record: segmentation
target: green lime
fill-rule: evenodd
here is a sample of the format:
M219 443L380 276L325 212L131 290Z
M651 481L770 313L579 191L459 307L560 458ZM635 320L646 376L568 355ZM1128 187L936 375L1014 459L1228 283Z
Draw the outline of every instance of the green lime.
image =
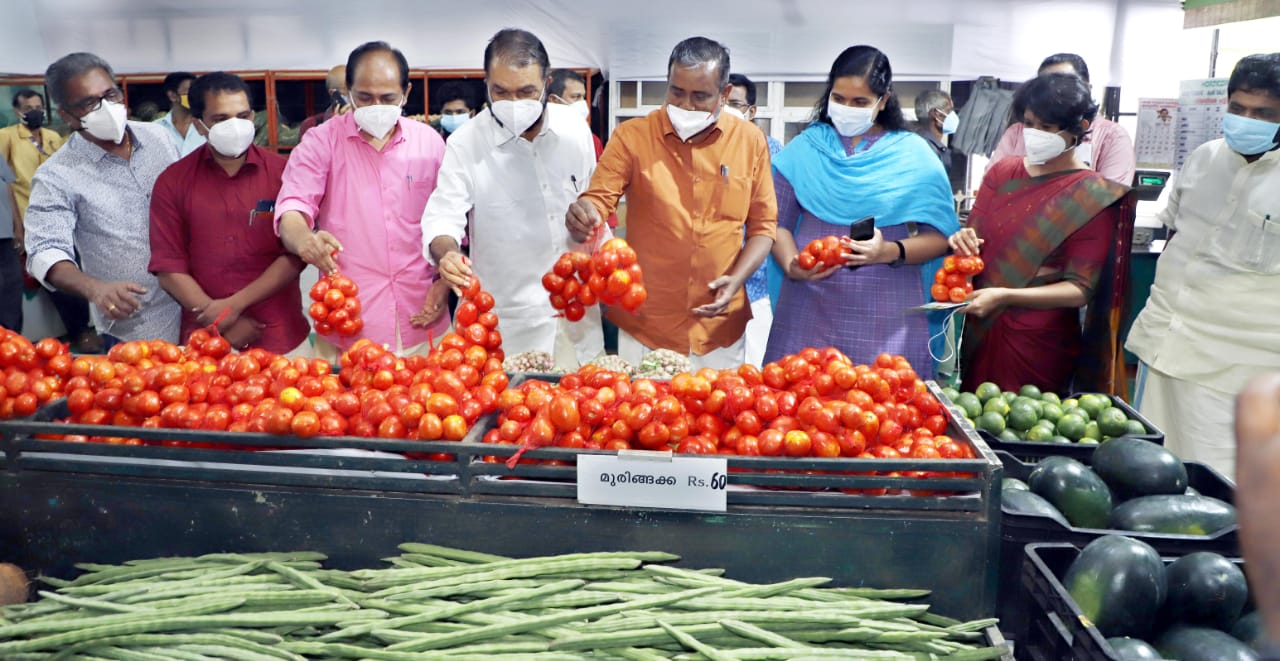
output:
M1010 408L1009 403L1000 397L996 397L989 400L984 403L983 408L983 413L996 413L1003 417L1008 415Z
M1102 438L1102 434L1099 425L1097 421L1090 421L1086 424L1084 438L1094 439L1096 441L1100 441Z
M1046 442L1050 441L1054 434L1053 430L1042 426L1036 425L1026 432L1026 440L1030 442Z
M1042 399L1043 394L1037 386L1033 385L1023 385L1019 392L1021 396L1037 400Z
M1081 415L1077 415L1068 413L1058 420L1055 429L1057 434L1065 437L1073 441L1077 441L1084 437L1088 421Z
M999 386L991 382L984 382L978 386L974 393L984 405L990 399L1000 396L1001 392Z
M1096 445L1100 443L1098 439L1086 436L1081 438L1078 442L1080 444Z
M1018 394L1010 391L1001 393L1001 398L1007 403L1012 403L1018 396Z
M955 403L959 397L960 393L956 388L946 387L941 390L942 395L949 401Z
M1070 398L1059 402L1064 409L1073 408L1078 406L1078 400L1074 398Z
M1015 403L1010 409L1008 416L1008 425L1014 429L1024 432L1031 429L1040 419L1034 407L1027 403Z
M1061 418L1064 413L1062 405L1050 402L1043 402L1041 409L1041 418L1056 423L1057 420Z
M980 430L983 430L995 435L998 435L1006 429L1006 423L1003 416L994 412L985 412L978 418L976 427Z
M1099 415L1097 422L1102 433L1107 436L1114 437L1121 436L1127 433L1129 420L1123 411L1116 407L1111 407L1102 411Z
M1056 421L1052 421L1045 419L1040 419L1035 425L1035 426L1044 428L1052 432L1056 429Z
M1097 420L1102 411L1110 407L1111 405L1110 399L1102 395L1094 394L1088 394L1080 396L1079 403L1080 408L1086 412L1092 420Z
M1139 435L1145 435L1149 433L1144 424L1137 420L1129 419L1126 423L1126 435L1134 436Z
M1073 442L1071 440L1063 436L1059 435L1054 435L1050 440L1051 443L1064 444L1070 444Z
M1000 432L997 436L1001 441L1008 442L1019 442L1023 440L1022 436L1015 430L1006 428L1004 431Z
M962 409L968 418L975 419L981 415L982 411L982 402L977 396L971 393L960 393L954 402L958 407Z

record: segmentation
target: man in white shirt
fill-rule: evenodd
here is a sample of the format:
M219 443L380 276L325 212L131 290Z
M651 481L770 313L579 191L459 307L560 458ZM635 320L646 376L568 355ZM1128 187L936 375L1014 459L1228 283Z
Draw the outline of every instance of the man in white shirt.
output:
M1175 182L1160 220L1175 232L1160 258L1149 301L1133 325L1126 346L1141 359L1135 395L1135 406L1166 432L1166 446L1186 460L1207 463L1228 476L1234 475L1235 446L1232 433L1233 401L1249 379L1261 373L1280 369L1280 147L1280 52L1243 58L1229 78L1229 103L1223 124L1225 138L1208 142L1194 151L1187 159Z
M557 367L572 369L604 352L599 306L592 306L581 321L569 322L558 316L541 284L541 276L551 269L559 255L575 247L563 222L563 211L585 187L595 167L595 157L589 128L577 113L565 106L547 103L549 57L537 37L523 30L508 29L498 32L488 44L484 57L489 106L451 134L435 187L422 218L425 255L452 286L463 287L473 272L495 299L494 312L500 317L504 351L507 355L536 350L553 354ZM470 259L462 255L459 246L469 222Z

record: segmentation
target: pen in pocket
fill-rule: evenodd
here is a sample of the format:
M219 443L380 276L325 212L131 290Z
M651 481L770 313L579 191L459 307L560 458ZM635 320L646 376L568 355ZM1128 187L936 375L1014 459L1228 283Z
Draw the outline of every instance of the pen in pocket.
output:
M576 175L570 175L570 180L573 186L575 193L579 193L580 191Z
M729 169L727 165L722 164L720 168L720 172L721 176L725 183L729 183Z

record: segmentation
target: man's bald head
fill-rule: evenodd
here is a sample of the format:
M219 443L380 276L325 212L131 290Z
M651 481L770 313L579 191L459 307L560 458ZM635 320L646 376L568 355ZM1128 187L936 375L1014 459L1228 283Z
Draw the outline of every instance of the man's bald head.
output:
M346 76L346 65L338 65L329 70L326 77L326 89L331 91L336 90L345 95L347 93Z

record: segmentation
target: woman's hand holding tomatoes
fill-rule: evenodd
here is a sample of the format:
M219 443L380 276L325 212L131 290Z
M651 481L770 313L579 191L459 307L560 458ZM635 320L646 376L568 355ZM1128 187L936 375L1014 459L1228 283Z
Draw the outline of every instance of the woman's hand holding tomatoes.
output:
M969 257L976 256L980 253L981 247L984 242L973 228L966 228L960 230L948 238L948 244L953 252L962 257Z

